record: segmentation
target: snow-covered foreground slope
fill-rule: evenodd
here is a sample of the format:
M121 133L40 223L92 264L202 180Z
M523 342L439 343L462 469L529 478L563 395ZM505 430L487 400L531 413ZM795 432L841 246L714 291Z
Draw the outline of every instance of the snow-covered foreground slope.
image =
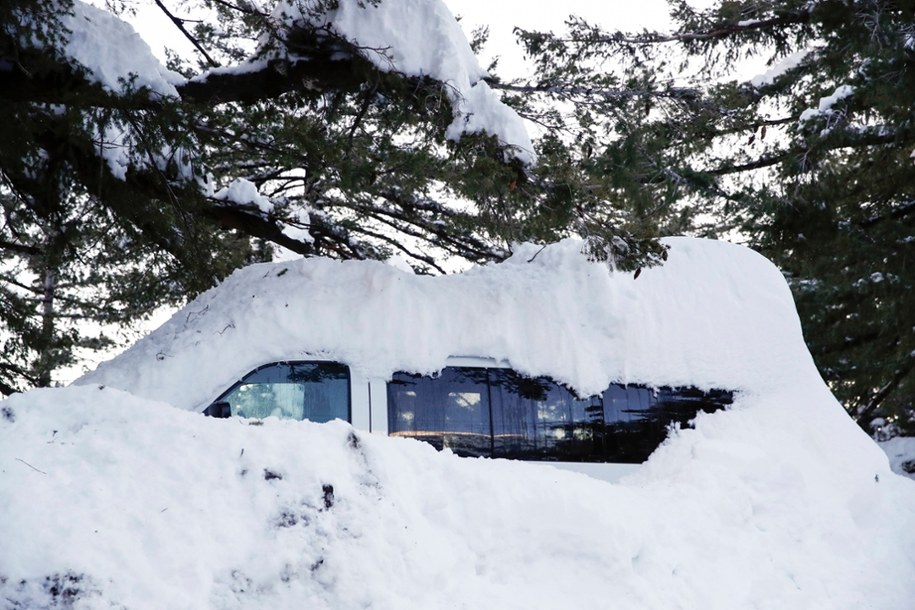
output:
M901 610L915 600L915 482L892 473L886 455L850 420L822 382L806 350L790 294L777 269L756 254L727 244L674 239L668 264L633 277L585 261L572 240L544 250L523 248L508 262L441 279L416 277L379 263L339 263L318 260L250 267L190 304L156 332L72 388L31 392L0 402L0 607L158 608L520 608ZM698 418L695 428L677 432L630 477L614 484L536 464L456 457L411 440L367 434L344 424L204 418L197 412L238 376L273 359L306 357L309 353L342 360L361 373L382 376L399 369L427 372L445 365L449 355L491 356L529 374L550 374L588 394L615 380L725 388L738 391L732 408Z
M3 402L0 431L0 607L9 608L77 607L82 608L647 608L898 609L910 607L915 591L915 484L890 472L884 455L843 416L824 389L741 399L731 411L706 417L661 448L635 477L614 485L544 466L516 462L461 459L416 442L354 432L348 425L268 420L257 426L241 420L214 420L108 388L75 387L32 392Z

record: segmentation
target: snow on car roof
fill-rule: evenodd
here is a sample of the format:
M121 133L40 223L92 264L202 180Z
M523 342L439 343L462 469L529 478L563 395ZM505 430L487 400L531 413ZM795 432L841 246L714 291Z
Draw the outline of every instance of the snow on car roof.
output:
M761 391L812 375L818 377L804 342L791 294L781 273L767 259L744 247L711 240L672 237L668 262L636 274L613 271L606 264L587 261L581 240L569 239L547 247L519 245L509 260L446 276L419 276L380 262L310 259L254 265L237 272L181 309L166 323L119 356L77 381L111 386L188 409L201 410L233 381L260 365L274 361L315 358L339 360L361 375L385 379L398 370L427 373L442 369L450 356L480 356L506 361L518 371L533 375L549 375L585 394L597 393L613 382Z

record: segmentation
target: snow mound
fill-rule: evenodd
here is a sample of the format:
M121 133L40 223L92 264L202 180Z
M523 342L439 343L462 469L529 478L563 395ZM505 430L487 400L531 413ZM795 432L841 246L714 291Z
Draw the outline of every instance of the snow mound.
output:
M418 277L380 263L313 260L249 267L193 302L150 336L71 388L35 391L0 402L0 599L13 608L237 609L242 608L541 608L858 610L899 610L915 599L915 483L892 472L885 454L843 411L813 368L785 282L771 264L751 251L722 243L675 238L668 263L636 278L587 261L573 239L542 250L523 245L511 260L447 277ZM486 355L507 360L522 372L552 374L586 392L600 390L611 380L664 384L697 383L739 390L731 409L698 416L694 428L675 431L632 476L613 484L536 463L460 458L417 441L363 433L342 422L217 419L194 414L235 376L272 359L302 355L305 348L382 377L397 368L425 372L442 367L449 355Z
M111 386L186 409L201 410L237 379L259 365L274 361L320 357L340 360L363 376L388 379L395 370L430 373L445 367L448 356L476 356L508 361L517 370L532 375L549 375L587 395L601 392L613 381L763 392L804 378L821 383L804 342L791 294L779 270L752 250L722 242L677 238L669 240L670 258L663 266L644 270L636 280L632 274L611 272L604 264L590 262L581 253L582 241L570 239L543 249L530 245L520 246L508 261L444 277L417 276L381 263L311 259L256 265L236 272L221 285L201 295L131 349L76 382Z
M73 387L14 396L0 404L0 599L13 608L235 609L240 608L542 608L611 607L623 609L732 608L896 610L909 606L915 590L915 483L891 473L883 454L852 424L823 387L762 398L740 397L732 410L705 417L661 447L637 476L614 485L547 466L501 460L461 459L419 442L360 433L341 422L319 424L268 419L255 425L243 420L207 418L111 389Z

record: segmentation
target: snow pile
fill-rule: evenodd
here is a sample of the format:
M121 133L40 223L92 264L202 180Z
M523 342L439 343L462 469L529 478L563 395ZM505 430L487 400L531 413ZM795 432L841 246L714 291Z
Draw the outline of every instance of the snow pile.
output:
M524 121L482 80L485 75L458 23L441 0L338 0L332 3L321 0L279 0L273 14L276 21L290 27L304 20L346 38L382 71L398 71L409 76L427 76L443 82L453 106L455 121L445 130L448 139L459 140L462 134L483 132L496 136L509 150L509 154L525 163L533 163L535 155ZM129 83L133 89L146 88L156 95L178 97L176 86L186 81L182 76L165 68L132 26L115 15L79 0L73 0L72 12L61 15L62 24L68 31L64 52L71 59L86 68L93 79L112 92L123 92ZM225 72L243 72L264 62L215 69L210 74Z
M15 396L0 405L0 600L13 608L67 607L149 609L323 608L540 608L701 609L898 610L915 598L915 483L893 473L884 454L844 413L811 365L785 282L773 266L751 251L721 243L676 238L664 268L644 270L638 280L586 261L572 239L545 250L522 246L510 261L450 277L418 277L382 264L315 260L250 267L196 300L153 334L76 386ZM236 376L273 358L294 356L306 347L378 375L400 368L430 372L452 354L494 355L529 373L551 372L585 391L602 388L611 379L661 383L694 382L741 390L730 410L698 416L694 429L677 431L631 476L615 485L541 464L456 457L416 441L365 434L345 424L208 418L186 410L201 407ZM111 387L131 388L144 399Z
M821 117L831 118L837 114L844 114L840 111L834 109L835 106L855 93L855 88L850 85L844 84L837 87L833 93L827 96L820 98L817 109L809 108L801 113L798 120L801 127L805 126L807 123ZM823 133L828 132L828 128L822 132Z
M10 609L64 607L148 609L313 608L512 608L731 609L738 608L898 610L907 606L915 594L915 484L891 473L882 452L847 419L823 387L740 399L732 410L706 417L659 449L635 477L615 485L546 466L501 460L462 459L415 441L357 433L341 422L318 424L270 419L257 426L238 419L214 420L108 389L73 387L18 395L0 404L0 597Z
M786 73L798 67L814 51L811 49L802 49L786 56L772 66L765 72L754 77L749 81L752 86L759 88L772 85L777 80Z
M790 292L779 271L762 257L747 249L722 242L678 238L669 240L671 256L664 266L644 270L639 276L610 272L604 264L588 262L581 252L583 242L571 239L549 247L521 246L509 261L446 277L417 276L381 263L311 259L257 265L238 271L218 287L200 296L128 351L77 382L108 385L187 409L201 410L233 382L257 366L274 361L318 356L342 360L362 375L386 379L397 370L427 373L443 369L449 356L477 356L509 361L515 369L533 375L548 374L587 395L604 390L611 381L761 391L818 375L804 343Z
M321 0L281 0L272 14L279 22L291 25L302 20L340 35L359 48L361 53L382 71L395 71L411 76L427 76L444 83L453 106L454 121L445 134L449 139L459 140L462 134L483 132L496 136L501 143L510 147L512 156L526 163L534 162L533 146L523 121L482 79L486 76L454 16L441 0L337 0L332 3Z

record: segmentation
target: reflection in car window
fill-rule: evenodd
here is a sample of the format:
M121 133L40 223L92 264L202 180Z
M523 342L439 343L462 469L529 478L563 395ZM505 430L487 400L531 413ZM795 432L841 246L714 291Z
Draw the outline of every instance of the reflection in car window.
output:
M494 456L529 460L600 461L600 445L603 416L599 403L595 406L591 398L581 399L568 389L545 377L533 378L524 377L509 369L492 369L490 375L493 406L494 436Z
M389 433L398 436L407 436L424 440L439 449L448 448L461 455L470 456L492 455L491 419L486 369L447 367L435 378L406 373L395 373L388 385L388 403Z
M350 421L349 371L345 365L332 362L291 362L270 364L259 368L247 375L219 398L216 402L229 402L232 415L251 418L277 417L283 419L308 420L321 423L336 419Z
M688 426L700 411L713 412L732 403L733 393L719 390L705 392L694 388L649 388L641 386L613 384L601 394L584 398L547 377L529 378L509 369L490 368L446 367L437 377L396 372L388 386L389 434L421 439L440 449L448 447L459 455L503 457L527 460L638 463L644 461L666 438L672 425Z

